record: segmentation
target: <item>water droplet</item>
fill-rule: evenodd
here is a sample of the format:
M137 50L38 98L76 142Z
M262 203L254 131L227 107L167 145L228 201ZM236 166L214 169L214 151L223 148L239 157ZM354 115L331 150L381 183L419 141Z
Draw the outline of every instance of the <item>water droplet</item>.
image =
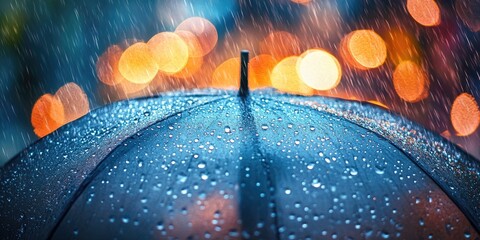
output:
M321 186L321 184L318 179L313 179L311 185L316 188L322 187Z
M287 188L286 190L285 188L285 194L290 195L292 191L291 190Z
M264 124L262 124L261 127L262 130L267 130L268 129L268 125Z
M206 163L202 161L203 162L198 163L197 167L201 169L204 169L206 167Z
M177 176L177 180L182 183L185 183L187 179L187 176L183 174L180 174Z
M385 172L385 168L379 166L375 166L375 172L380 175L384 174Z
M307 166L307 169L310 170L311 170L315 167L315 163L311 162L313 163L309 163Z
M231 128L228 126L226 126L224 130L226 134L227 133L231 133Z
M420 226L424 226L425 225L425 221L422 219L424 218L420 218L419 220L419 224Z
M350 169L350 173L353 177L354 176L358 175L358 171L354 168L352 168Z
M158 222L156 227L158 231L159 229L160 231L164 229L164 227L163 222Z

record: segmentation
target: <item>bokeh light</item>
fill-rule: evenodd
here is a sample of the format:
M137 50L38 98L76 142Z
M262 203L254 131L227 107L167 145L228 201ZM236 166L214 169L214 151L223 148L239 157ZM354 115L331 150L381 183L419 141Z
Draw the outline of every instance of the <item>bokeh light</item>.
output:
M158 71L158 66L154 55L146 43L140 43L136 43L131 46L124 51L119 61L119 70L123 77L129 81L133 83L141 84L148 83L153 80Z
M101 82L107 85L113 86L125 80L121 74L118 68L118 64L121 57L123 53L123 51L119 45L113 45L108 48L99 58L96 65L96 69L98 78Z
M239 88L240 74L240 58L230 58L218 66L215 70L212 76L212 81L211 83L212 87L227 89Z
M300 46L300 41L298 37L288 32L282 31L279 31L271 33L262 40L259 45L260 51L261 53L268 54L272 56L277 60L282 60L282 59L293 55L297 55L301 53Z
M314 90L304 83L300 78L297 71L297 62L300 58L297 56L291 56L280 61L275 67L272 72L271 76L272 86L278 90L283 92L295 94L306 95L313 95Z
M197 37L200 44L202 50L201 52L201 56L205 56L213 50L217 43L218 39L218 35L217 31L215 27L211 22L206 19L199 17L193 17L187 19L178 25L175 31L188 31L192 33ZM194 57L199 57L198 55Z
M420 45L417 38L414 37L412 33L409 33L406 29L398 28L392 28L387 33L384 38L387 46L389 59L396 65L400 64L400 62L407 60L416 61L420 61L420 54L421 50Z
M322 48L339 59L341 67L341 83L327 91L316 90L328 87L312 85L326 82L317 80L328 76L315 74L324 64L309 68L304 54L298 59L296 73L291 70L293 82L299 79L308 87L306 93L358 101L377 101L389 107L391 111L419 123L435 132L442 133L448 128L451 136L450 140L480 159L480 132L458 137L452 125L450 111L455 94L469 91L478 101L480 41L477 36L480 29L480 0L460 0L448 1L428 0L382 1L333 1L287 0L261 1L231 0L208 1L192 0L180 1L170 0L138 5L135 1L100 3L93 8L85 8L82 0L70 2L60 8L55 4L43 5L35 1L8 1L4 3L0 25L0 34L3 38L3 55L0 71L1 90L5 99L0 105L0 124L5 130L0 140L6 147L0 153L0 164L13 156L4 152L16 153L36 139L30 127L29 113L38 96L49 91L52 95L61 83L74 81L88 94L90 106L100 107L113 101L157 94L167 91L217 87L234 89L238 87L240 66L237 60L223 64L225 60L238 56L241 49L250 50L249 89L273 87L273 79L279 90L279 75L272 72L277 65L277 74L283 68L278 63L286 58L298 56L308 49ZM175 50L163 41L157 42L160 54L154 54L154 47L138 47L160 32L173 31L166 34L177 35L182 41L173 41L182 51ZM163 62L172 69L162 70L156 58L168 59ZM304 94L295 89L289 90L285 92ZM64 119L70 115L65 108ZM188 55L182 42L187 46Z
M305 5L311 2L313 0L290 0L294 3L303 4L305 4Z
M428 96L428 91L429 81L427 73L420 66L414 62L410 61L402 61L396 68L393 74L393 82L395 90L400 97L404 100L411 103L419 101L423 99Z
M415 21L424 26L428 27L437 25L441 23L440 9L438 5L435 0L407 0L406 7L409 13Z
M167 74L173 74L178 72L182 70L186 65L188 61L189 57L189 47L185 41L181 37L175 33L169 32L163 32L157 34L150 39L147 44L151 51L158 66L158 70L163 72Z
M467 93L461 93L455 100L451 108L450 116L451 122L455 130L459 136L467 136L475 132L478 128L480 124L480 113L479 106L474 97Z
M270 78L272 73L273 69L278 62L270 55L264 54L256 56L250 60L249 65L249 85L250 89L254 89L268 87L272 86Z
M55 93L55 97L61 102L63 106L65 123L73 121L83 116L90 111L88 97L80 86L74 83L68 83L63 86Z
M172 76L180 78L187 78L193 76L202 66L204 61L202 56L203 54L202 45L201 47L200 43L197 38L192 32L179 30L175 32L175 33L182 38L187 45L188 49L188 60L186 64L182 70L172 75Z
M51 94L44 94L37 100L33 107L31 115L31 123L34 129L35 134L39 137L43 137L54 131L60 127L65 122L63 106L61 102Z
M340 82L342 74L341 67L338 61L334 56L327 52L323 50L309 50L300 57L297 67L298 73L302 81L308 86L317 90L329 90L336 87Z
M358 30L352 32L345 37L342 41L341 46L341 52L342 56L347 63L356 68L365 70L366 69L376 68L380 66L385 62L387 55L387 50L386 45L383 39L375 32L371 30Z

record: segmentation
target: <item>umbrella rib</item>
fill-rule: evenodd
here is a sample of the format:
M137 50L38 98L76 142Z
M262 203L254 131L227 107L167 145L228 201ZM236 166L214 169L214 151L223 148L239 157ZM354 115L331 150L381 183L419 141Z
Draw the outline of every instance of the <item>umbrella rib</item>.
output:
M475 215L469 212L463 205L459 203L455 197L448 192L446 188L443 187L437 179L432 177L427 170L416 161L414 159L409 153L405 151L391 140L384 137L380 134L376 132L358 124L346 118L341 118L348 122L375 134L378 137L385 140L390 144L396 149L402 153L416 166L427 176L441 189L442 189L445 194L461 211L466 217L470 224L480 233L480 222L476 220L479 217L473 216ZM292 106L306 108L306 109L315 110L333 117L340 118L340 117L328 112L318 110L309 106L287 102L271 98L267 99L280 103Z
M227 99L232 96L225 96L216 99L210 100L192 107L183 109L183 110L175 112L149 124L143 128L137 131L131 135L127 137L118 143L118 145L109 152L95 167L88 175L85 179L79 186L66 205L60 216L52 229L48 235L47 239L52 239L55 233L73 205L88 186L103 170L106 166L106 161L115 151L117 149L127 140L132 138L136 133L149 128L151 126L167 120L178 115L178 114L195 109L200 107Z

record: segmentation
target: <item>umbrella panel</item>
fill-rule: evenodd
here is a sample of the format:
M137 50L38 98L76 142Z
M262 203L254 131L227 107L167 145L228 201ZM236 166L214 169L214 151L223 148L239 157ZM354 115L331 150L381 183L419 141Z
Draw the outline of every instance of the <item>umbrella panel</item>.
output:
M121 102L93 111L86 116L72 123L66 125L55 132L47 136L25 150L0 169L0 235L2 239L17 238L39 239L46 238L76 191L80 185L101 160L114 148L125 139L145 127L169 115L177 113L201 104L221 98L218 94L211 93L207 95L199 94L181 95L171 95Z

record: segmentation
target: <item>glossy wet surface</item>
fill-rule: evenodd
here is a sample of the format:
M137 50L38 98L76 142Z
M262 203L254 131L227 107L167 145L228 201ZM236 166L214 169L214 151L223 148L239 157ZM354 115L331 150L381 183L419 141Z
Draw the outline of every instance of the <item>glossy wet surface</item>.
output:
M478 218L477 205L473 204L478 197L478 163L437 137L381 110L362 104L322 98L307 98L255 93L247 103L238 98L212 94L200 97L180 97L172 96L119 103L96 111L38 142L1 170L0 205L4 231L7 235L64 238L161 238L235 239L240 238L286 239L351 238L478 238L475 229L455 203L462 202L462 211L472 215L471 222ZM443 192L450 188L450 197Z

